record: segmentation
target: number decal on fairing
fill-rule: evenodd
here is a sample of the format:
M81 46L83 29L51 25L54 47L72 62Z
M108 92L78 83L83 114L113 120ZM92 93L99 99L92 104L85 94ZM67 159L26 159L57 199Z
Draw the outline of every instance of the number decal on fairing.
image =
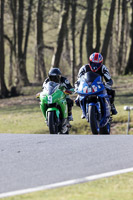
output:
M51 104L52 102L52 96L50 94L48 97L48 103Z

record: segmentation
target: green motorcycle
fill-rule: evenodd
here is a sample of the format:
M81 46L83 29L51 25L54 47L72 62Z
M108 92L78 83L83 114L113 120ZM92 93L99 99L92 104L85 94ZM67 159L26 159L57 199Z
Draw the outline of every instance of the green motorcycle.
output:
M66 97L68 94L68 92L72 94L72 89L66 91L66 89L63 85L62 87L61 84L53 82L54 81L49 81L49 82L45 84L42 92L40 94L39 92L40 103L40 107L44 117L47 125L49 128L50 135L51 134L69 134L69 131L71 126L68 120L68 109L67 104Z

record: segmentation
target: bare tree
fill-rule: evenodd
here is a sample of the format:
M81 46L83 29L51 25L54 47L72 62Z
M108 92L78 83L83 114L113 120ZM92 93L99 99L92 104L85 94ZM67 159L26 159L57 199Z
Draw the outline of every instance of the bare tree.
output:
M97 0L97 4L96 17L96 46L94 50L95 52L99 52L101 43L100 44L101 39L100 41L101 29L101 14L102 8L103 0Z
M122 2L122 16L121 29L121 33L120 42L118 54L117 69L117 73L120 74L124 71L123 70L124 66L125 68L124 63L126 63L126 60L123 59L125 59L124 55L128 52L125 51L126 46L125 48L125 43L127 42L126 40L126 36L128 32L127 31L126 27L128 22L127 19L127 2L124 0Z
M104 40L102 48L102 51L101 51L104 58L104 62L106 60L107 54L109 43L110 38L112 34L113 21L114 17L115 10L116 0L112 0L111 5L109 16L108 21L106 28Z
M5 62L4 47L4 0L1 0L0 5L0 97L7 97L8 95L8 91L6 86L4 77L5 73Z
M96 26L94 27L94 10L95 0L87 0L87 11L86 15L85 20L87 23L87 29L86 42L87 58L89 59L90 54L94 52L95 51L99 52L100 46L101 45L100 42L101 26L101 17L102 1L104 0L97 0L97 4L95 5L97 5L96 14L96 20L95 18L96 22ZM94 36L94 28L96 29L96 41L95 48L93 48Z
M63 48L63 46L65 34L67 23L69 10L70 0L64 0L64 3L60 18L59 25L59 30L57 42L54 52L54 54L52 60L51 66L54 67L59 67L59 64Z
M44 36L43 27L43 21L44 5L44 1L42 0L38 0L37 17L37 25L36 29L37 35L36 34L37 42L36 51L36 55L35 60L36 58L35 64L36 62L35 68L36 66L35 70L35 74L34 77L35 77L37 81L41 81L45 79L46 77L46 72L44 58L44 43L43 34Z
M33 0L29 0L28 15L26 31L25 36L26 34L24 43L23 44L24 36L24 0L19 0L18 18L18 59L18 64L19 80L21 85L29 85L29 82L26 69L26 64L27 48L29 35L30 29L31 15ZM23 48L24 45L24 50Z
M17 9L18 1L16 0L9 0L9 5L11 13L13 26L12 25L13 32L13 36L14 37L10 38L7 36L9 39L7 40L11 42L9 42L10 44L10 51L11 53L10 58L10 62L13 62L13 58L15 62L13 63L15 64L11 63L10 64L10 69L12 66L12 69L14 73L13 72L14 76L14 84L11 79L13 79L11 72L10 75L10 85L9 83L10 87L13 83L16 87L19 81L18 75L17 60L16 55L17 57L17 45L16 47L17 43Z
M4 37L8 42L10 50L9 63L9 74L8 83L9 87L12 87L13 83L13 79L12 81L13 77L13 47L12 40L6 35L4 35Z
M116 21L115 30L115 34L116 38L117 46L119 46L119 36L121 31L120 28L120 10L121 10L120 6L121 4L121 0L117 0L117 2L116 7L117 5L116 10Z
M87 27L86 42L87 58L88 60L90 55L92 52L93 54L93 36L94 32L93 34L94 29L93 20L94 6L95 0L87 0L87 6L88 14L87 23Z
M71 38L72 43L71 41L72 45L71 50L71 62L72 76L72 83L74 86L75 80L75 68L76 64L75 51L75 36L76 22L76 12L77 0L72 0L72 4L70 5L72 5L71 20L71 29L72 33Z
M87 10L84 18L81 26L81 29L79 43L79 58L78 71L81 66L82 66L83 62L83 39L85 30L85 26L87 21L88 15L88 10Z
M67 61L70 67L71 67L71 62L70 53L70 49L69 36L69 29L67 25L66 29L65 40L65 50L64 54Z
M133 0L131 1L132 13L132 20L131 25L130 29L131 27L130 33L131 39L131 43L129 57L127 65L125 70L125 74L127 74L131 72L132 74L133 72Z

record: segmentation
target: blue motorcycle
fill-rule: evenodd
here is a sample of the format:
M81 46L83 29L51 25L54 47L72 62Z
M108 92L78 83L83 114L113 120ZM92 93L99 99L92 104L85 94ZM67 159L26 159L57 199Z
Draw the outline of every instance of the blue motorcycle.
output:
M79 81L79 85L77 89L78 97L80 106L85 117L90 124L90 129L91 127L92 134L98 135L99 134L110 134L110 125L111 117L110 110L111 110L109 97L106 90L105 86L100 75L91 71L86 73L82 76L81 77Z

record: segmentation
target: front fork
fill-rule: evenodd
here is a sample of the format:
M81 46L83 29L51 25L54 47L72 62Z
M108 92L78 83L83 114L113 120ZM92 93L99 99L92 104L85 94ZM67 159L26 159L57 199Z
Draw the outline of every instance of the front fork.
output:
M101 106L100 102L95 103L91 102L93 103L85 103L84 99L81 104L81 102L80 101L80 106L82 110L82 111L88 121L89 117L88 114L89 116L89 106L90 106L94 105L97 109L98 116L98 120L101 120Z
M100 102L96 102L98 103L89 103L87 106L86 104L88 116L89 114L88 110L89 112L89 106L95 106L97 110L97 114L98 114L97 118L100 122L102 116L101 113L101 106Z
M40 108L42 112L45 119L46 120L47 120L48 112L55 111L56 113L57 118L59 119L59 115L60 113L59 109L55 108L57 107L52 107L47 109L46 106L47 105L42 102L40 102Z

